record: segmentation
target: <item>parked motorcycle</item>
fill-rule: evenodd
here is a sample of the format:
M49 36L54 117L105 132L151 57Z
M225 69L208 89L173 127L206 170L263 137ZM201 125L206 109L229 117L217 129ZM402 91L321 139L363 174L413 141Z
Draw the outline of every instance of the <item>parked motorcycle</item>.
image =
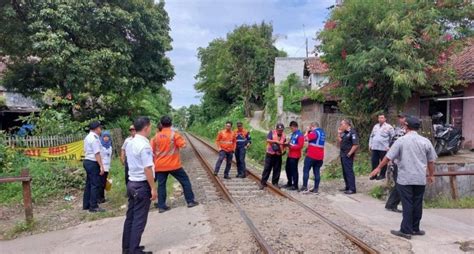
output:
M460 150L463 140L462 133L461 129L457 128L450 124L444 124L439 120L444 116L440 111L432 116L434 135L435 143L434 145L437 155L445 154L447 153L456 154Z

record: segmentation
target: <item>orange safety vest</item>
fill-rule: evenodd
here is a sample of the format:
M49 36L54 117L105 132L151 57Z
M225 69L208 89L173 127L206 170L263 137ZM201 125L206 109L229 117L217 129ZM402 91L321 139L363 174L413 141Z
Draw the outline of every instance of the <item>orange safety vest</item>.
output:
M181 135L171 130L171 128L165 128L160 132L156 133L155 137L151 140L151 144L153 152L155 169L156 172L163 172L176 170L182 167L180 156L179 149L185 146L185 142Z
M273 155L275 154L280 155L282 154L286 146L280 145L280 151L282 152L275 152L272 148L272 143L268 142L267 143L267 147L266 152ZM284 142L286 139L286 137L284 133L282 133L282 135L280 139L279 138L276 130L273 130L272 133L272 140L277 141Z
M217 137L216 139L216 143L219 149L219 150L223 150L227 152L232 152L235 150L236 146L236 137L234 132L232 131L227 132L226 130L223 130L219 132Z

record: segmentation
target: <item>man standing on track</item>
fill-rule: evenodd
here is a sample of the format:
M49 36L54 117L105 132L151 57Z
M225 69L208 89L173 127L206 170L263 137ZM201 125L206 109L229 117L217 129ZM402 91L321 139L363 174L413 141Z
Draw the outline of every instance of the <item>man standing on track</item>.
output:
M359 138L357 132L352 128L352 124L350 120L345 119L341 121L340 126L338 132L338 139L340 146L340 151L341 163L343 171L343 175L345 183L345 188L340 190L345 192L344 193L349 195L356 193L356 187L355 176L353 166L354 161L356 152L359 146Z
M278 185L281 171L282 157L285 151L286 135L283 133L284 129L284 125L280 123L276 125L276 129L269 132L267 136L267 143L265 160L264 169L262 173L262 176L260 189L262 190L267 186L267 182L273 169L272 179L272 183L275 187L279 187Z
M154 156L154 162L156 174L156 178L158 183L158 202L157 206L160 214L171 209L166 204L166 185L167 179L170 174L180 183L183 189L185 199L189 208L193 207L199 204L199 203L195 201L191 183L187 174L182 167L180 156L180 149L185 148L186 142L180 134L171 129L172 125L172 119L168 116L163 116L160 121L162 128L162 130L158 132L152 140L151 145Z
M233 154L236 148L236 137L232 129L232 122L226 121L225 129L219 132L216 139L216 144L218 148L219 152L219 157L216 163L215 168L214 175L217 176L220 169L222 163L225 158L226 160L226 164L224 174L224 179L231 179L229 174L231 167L232 160Z
M287 146L289 151L285 167L286 172L288 181L287 185L285 187L289 190L295 190L299 191L298 182L299 178L298 169L298 163L300 159L302 150L304 146L304 136L298 128L298 124L295 120L290 122L290 127L292 131L289 142Z
M386 118L383 113L378 115L378 123L374 126L370 135L369 142L369 148L371 155L372 169L375 169L380 162L384 157L388 150L392 139L394 135L394 128L390 124L386 123ZM385 179L385 176L387 167L384 167L380 173L381 174L377 176L377 180Z
M303 185L301 191L308 192L308 186L309 172L313 167L314 181L314 188L310 191L317 194L318 192L320 180L320 169L323 164L324 154L325 137L325 133L323 129L318 126L320 125L316 122L312 122L307 131L306 138L308 142L307 154L304 161L303 174Z
M122 247L123 253L152 253L143 251L144 247L140 245L142 235L146 226L149 209L151 201L157 199L157 191L154 182L153 159L153 153L148 138L151 131L151 125L149 117L140 117L133 123L137 133L133 139L127 144L126 149L127 159L129 167L129 181L127 185L128 203L128 207L124 224L122 243Z
M397 140L390 149L380 164L371 172L370 176L372 177L378 174L385 165L391 160L398 159L398 172L397 183L396 187L400 195L403 209L403 218L401 223L400 230L391 230L392 234L411 240L412 235L425 235L424 231L420 229L420 222L422 217L423 199L426 183L430 184L434 183L434 163L437 157L434 147L428 139L418 134L417 131L421 126L421 122L417 117L410 116L406 117L407 131L405 135Z
M83 198L83 210L89 210L89 212L104 212L105 210L99 207L98 204L101 186L101 177L105 172L100 153L101 149L100 136L102 129L101 123L98 121L92 121L89 126L90 131L84 140L84 150L85 158L83 164L86 171L86 181L84 193Z
M246 151L251 144L251 140L250 133L246 130L243 127L243 126L242 122L237 122L237 130L235 131L237 144L236 145L235 155L237 164L237 171L238 173L236 177L245 178L246 176L246 162L245 164Z

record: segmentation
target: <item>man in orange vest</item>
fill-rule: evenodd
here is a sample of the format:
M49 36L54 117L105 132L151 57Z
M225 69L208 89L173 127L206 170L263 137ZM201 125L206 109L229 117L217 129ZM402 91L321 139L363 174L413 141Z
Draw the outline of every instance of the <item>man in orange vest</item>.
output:
M250 133L246 130L243 127L243 126L242 122L237 122L237 130L235 131L236 139L236 147L235 154L237 165L237 171L238 173L236 177L245 178L246 176L246 165L245 161L246 151L251 144L251 140Z
M283 124L280 123L276 125L276 129L269 132L267 136L267 144L265 160L264 169L262 175L261 184L260 189L264 189L267 185L267 181L273 168L272 180L272 184L278 187L279 180L281 171L282 160L282 156L285 151L286 141L286 137L283 132L284 128Z
M179 151L187 145L183 137L178 133L171 129L172 123L172 119L168 116L163 116L160 121L162 128L162 130L156 133L155 137L151 141L151 145L154 157L154 163L156 175L156 179L158 183L158 202L156 206L159 210L159 214L165 212L171 209L166 204L166 184L169 173L180 183L183 189L185 199L189 208L193 207L200 204L194 200L194 192L193 194L191 183L188 176L182 167Z
M232 157L236 147L236 138L235 134L232 130L232 122L228 121L225 126L225 129L219 132L216 139L216 144L218 148L219 152L219 157L216 163L215 168L214 175L217 176L224 158L226 159L226 165L224 173L224 179L230 179L229 173L231 168Z

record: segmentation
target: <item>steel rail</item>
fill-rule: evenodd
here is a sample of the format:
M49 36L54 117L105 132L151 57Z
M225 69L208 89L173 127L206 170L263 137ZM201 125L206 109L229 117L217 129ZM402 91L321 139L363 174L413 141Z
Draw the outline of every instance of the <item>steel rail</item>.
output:
M217 177L213 173L213 168L209 163L203 156L191 141L186 133L184 133L198 159L218 189L223 195L226 200L233 204L237 209L241 217L250 229L254 237L263 253L270 254L276 253L273 250L260 233L252 221L247 214L233 197L227 188L226 188L224 183Z
M356 236L352 234L323 215L312 208L304 204L304 203L290 195L282 191L270 183L267 183L267 186L270 191L271 192L277 195L288 199L294 202L298 205L317 217L330 226L339 232L343 235L349 240L357 246L365 253L373 254L377 254L380 252L373 248ZM191 133L188 133L193 137L198 140L212 150L217 153L218 153L217 149L211 145L201 138ZM247 175L253 180L260 184L261 178L253 172L247 168L246 169ZM233 159L232 164L237 164Z

